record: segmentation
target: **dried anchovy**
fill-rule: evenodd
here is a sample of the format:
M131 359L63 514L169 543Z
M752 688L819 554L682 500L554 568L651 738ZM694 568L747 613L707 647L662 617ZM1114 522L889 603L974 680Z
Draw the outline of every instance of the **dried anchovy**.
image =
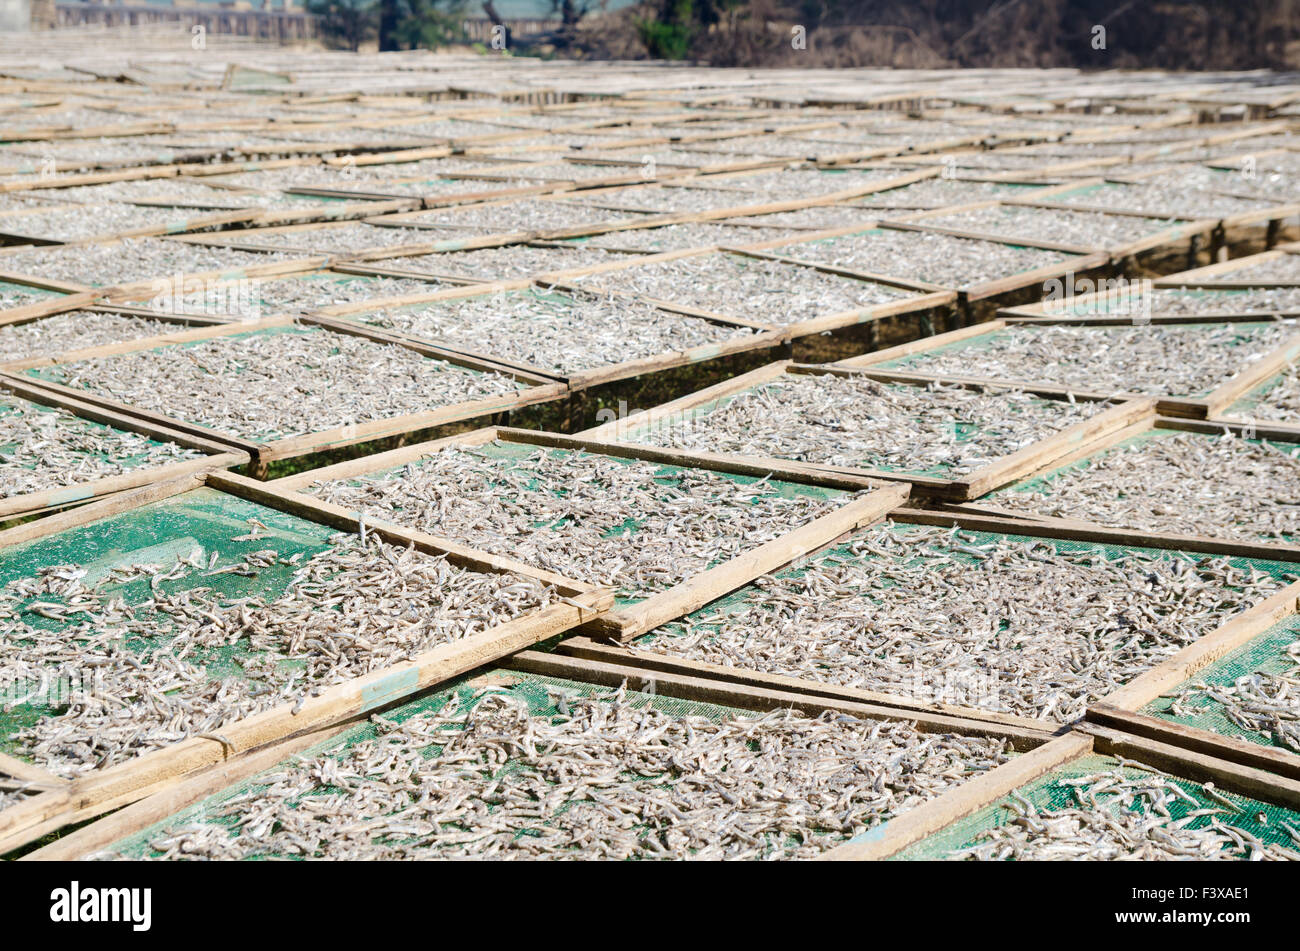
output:
M1220 279L1235 281L1290 282L1300 284L1300 254L1287 254L1280 257L1266 260L1220 275Z
M262 192L246 192L215 188L196 182L167 179L147 179L112 182L104 184L32 191L27 193L35 197L46 197L69 202L80 202L97 205L106 202L129 202L136 201L165 202L214 208L243 208L285 203L294 197ZM178 212L171 209L171 215L176 216Z
M911 471L939 469L954 476L969 473L1104 410L1107 404L1044 400L1013 390L978 390L938 384L922 387L879 383L870 379L827 375L800 375L749 389L696 415L676 416L618 436L621 440L669 447L772 457L839 466L880 467Z
M1111 449L1020 489L1009 488L994 494L989 500L1001 507L1039 514L1092 521L1110 526L1247 541L1272 541L1288 543L1300 538L1300 500L1290 488L1300 476L1300 447L1267 442L1255 443L1236 438L1230 431L1218 436L1167 432Z
M1134 553L1113 560L1097 549L1057 550L1049 543L1001 538L986 543L952 529L886 525L856 535L845 557L824 557L803 571L763 578L741 594L637 642L637 649L725 665L1064 722L1081 717L1088 703L1098 700L1281 587L1283 582L1261 572L1234 567L1225 559L1191 560Z
M421 229L385 227L354 221L291 231L272 231L261 229L222 232L220 236L232 242L245 245L296 251L304 255L333 254L345 255L403 245L428 244L433 240L429 232Z
M979 833L976 844L950 853L949 859L988 860L1139 860L1210 859L1300 860L1300 851L1264 841L1232 822L1234 808L1241 809L1207 783L1199 788L1218 806L1205 808L1177 782L1163 773L1115 767L1076 779L1059 780L1053 785L1072 796L1076 806L1046 810L1013 793L1006 806L1017 815L1010 821ZM1188 800L1196 805L1187 812Z
M923 219L925 225L1053 242L1074 247L1093 248L1112 247L1132 242L1179 223L1176 219L1153 217L1145 218L1096 212L1070 211L1003 204L980 209L949 213Z
M596 226L632 221L646 216L631 212L616 212L590 205L573 202L532 199L524 199L507 203L487 205L464 205L446 209L429 210L400 220L400 222L439 226L458 230L465 229L480 233L547 232L587 225Z
M717 721L702 716L666 713L629 700L624 688L590 697L559 695L560 715L531 714L522 698L495 691L396 723L374 717L379 735L340 752L288 764L208 813L209 821L165 830L150 843L162 858L239 859L278 856L350 859L474 857L508 859L805 859L858 835L1009 759L1005 741L991 738L920 734L912 724L862 720L829 712L814 718L787 709L763 715L733 713Z
M94 286L105 286L154 279L168 279L179 273L188 274L217 270L223 271L293 260L303 255L277 252L247 252L155 238L135 238L116 242L65 247L58 246L40 247L0 254L0 269L13 273Z
M600 273L576 280L593 288L638 294L684 304L721 314L783 326L827 315L875 306L918 294L878 283L860 281L778 261L715 253Z
M847 227L864 227L872 225L883 216L875 211L847 204L813 206L792 211L732 218L724 221L750 225L817 230ZM756 237L754 241L763 240Z
M27 322L0 326L0 361L12 361L52 355L146 337L179 332L187 328L174 323L126 314L74 311Z
M430 294L445 288L437 282L411 278L353 277L334 272L324 272L317 275L268 278L246 283L213 284L182 296L170 296L168 309L184 313L231 316L252 319L282 314L303 314L332 306L367 300L417 294Z
M665 311L639 301L589 295L555 299L525 292L436 301L419 305L354 314L351 318L388 330L395 330L502 358L568 374L754 335L750 328L727 325Z
M199 548L169 564L132 564L90 583L85 566L54 565L0 588L0 669L17 683L73 677L80 685L60 712L51 712L14 734L22 756L59 775L72 777L187 738L212 732L253 713L305 699L331 685L398 663L442 644L459 640L551 603L553 590L523 576L478 573L453 566L444 558L385 543L374 536L333 536L328 549L306 560L282 559L274 548L255 551L222 567ZM279 565L294 571L286 589L277 596L225 598L203 582L214 573L232 570L253 575ZM128 605L120 586L132 580L149 582L149 600ZM58 627L29 625L35 617L55 620ZM247 538L258 537L263 526L254 525ZM222 675L233 663L240 673Z
M31 492L107 478L143 468L150 468L201 457L203 453L168 442L158 442L136 433L115 429L77 417L63 409L46 407L10 396L0 400L0 498L9 498Z
M68 205L10 218L3 227L7 230L29 237L68 242L106 238L129 232L152 229L171 232L188 230L185 211L172 208L106 202L93 205Z
M617 587L623 598L643 598L673 586L698 573L832 511L835 504L804 495L786 496L767 482L744 484L706 470L684 469L666 473L656 464L585 453L535 452L525 458L495 459L478 449L450 447L396 469L354 481L317 482L304 491L330 502L443 536L587 582Z
M56 296L57 293L38 288L4 282L0 282L0 311L15 308L40 301L44 301Z
M873 193L852 200L856 206L882 206L889 209L928 210L985 200L1005 198L1010 195L1032 194L1034 187L1018 186L987 182L968 181L946 178L934 178L920 181L901 187Z
M121 402L250 439L278 439L409 414L520 390L522 384L497 372L476 372L399 347L345 334L307 329L288 332L263 332L88 359L56 367L61 383L111 397Z
M1238 413L1234 410L1230 411L1230 415L1248 415L1251 419L1259 421L1274 421L1294 424L1300 422L1300 366L1292 362L1267 388L1247 413Z
M1208 710L1217 710L1242 729L1266 737L1295 752L1300 753L1300 640L1287 646L1285 652L1292 665L1289 669L1275 674L1257 671L1235 678L1232 684L1196 682L1185 685L1171 700L1169 711L1178 717L1199 717ZM1188 706L1193 699L1209 701L1204 705Z
M1152 316L1195 316L1217 314L1245 314L1258 313L1262 315L1300 312L1300 288L1267 289L1257 288L1242 291L1144 288L1140 285L1127 284L1118 286L1093 299L1069 297L1047 301L1047 313L1054 315L1073 315L1080 316L1103 315L1113 312L1126 316L1142 314L1149 310Z
M965 239L942 234L910 231L883 230L812 242L794 243L771 249L771 253L852 270L915 280L951 287L963 288L1037 268L1071 261L1070 254L995 242Z
M1093 392L1196 396L1205 394L1278 347L1296 330L1288 323L1274 322L1262 324L1238 323L1197 325L1161 325L1090 327L1013 325L980 338L977 344L919 354L899 362L911 369L930 374L966 376L1057 385Z
M427 254L397 258L388 258L374 263L383 267L486 280L511 279L592 266L622 259L627 256L581 244L560 248L513 245L505 247ZM626 234L640 234L638 230Z
M583 240L583 246L611 249L622 249L658 252L719 245L738 246L789 236L793 233L786 227L753 227L710 222L706 223L685 223L649 229L637 229L598 235ZM737 220L760 222L768 219L754 218Z
M1175 212L1191 218L1221 218L1261 209L1280 202L1231 196L1218 193L1207 186L1199 188L1184 182L1180 172L1178 183L1159 184L1151 180L1144 180L1135 184L1113 184L1101 189L1090 189L1075 193L1068 193L1052 198L1055 202L1110 208L1120 211L1130 211L1165 217ZM1229 182L1214 183L1218 189L1226 188Z

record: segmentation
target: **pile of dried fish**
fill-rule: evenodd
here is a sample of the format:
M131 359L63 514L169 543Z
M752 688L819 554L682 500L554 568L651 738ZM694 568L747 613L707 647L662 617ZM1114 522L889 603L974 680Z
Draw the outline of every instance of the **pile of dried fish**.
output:
M496 447L444 449L399 468L353 481L318 482L305 490L329 502L456 540L590 583L615 586L624 598L646 598L832 511L835 504L807 495L786 494L768 482L744 483L704 469L667 470L656 464L600 455L543 450L512 456L496 453Z
M1053 198L1054 202L1109 208L1117 210L1143 213L1159 217L1177 213L1185 217L1219 219L1268 207L1265 201L1222 194L1208 187L1196 188L1185 182L1180 172L1177 184L1162 184L1145 180L1131 184L1110 184L1103 188L1087 189L1073 194L1067 193ZM1217 182L1218 189L1225 188L1228 182Z
M302 254L277 252L257 253L156 238L137 238L114 242L67 247L54 246L26 249L0 254L0 270L83 285L104 286L156 279L169 279L178 274L191 274L210 271L230 271L300 258Z
M737 246L790 236L793 232L789 228L738 226L716 222L685 223L650 229L638 229L598 235L584 240L584 246L601 248L659 252L720 245ZM759 221L763 219L754 218L745 221Z
M592 266L622 259L626 256L581 244L560 248L520 245L386 259L372 263L382 267L490 281L528 277L539 274ZM607 236L635 235L643 232L633 231Z
M594 287L671 301L720 314L782 326L849 311L862 310L911 296L918 293L867 281L861 281L778 261L718 253L712 253L595 274L573 281Z
M725 219L729 223L767 226L775 228L818 230L848 227L865 227L875 223L882 216L875 211L849 204L819 205L792 211ZM755 237L755 241L763 239Z
M1173 779L1167 775L1129 763L1084 776L1056 780L1052 785L1071 797L1075 805L1058 809L1042 808L1014 793L1005 805L1016 815L1013 820L980 832L975 845L949 853L949 859L988 860L1174 860L1179 859L1300 860L1300 830L1281 822L1290 842L1289 847L1262 840L1236 822L1250 801L1227 797L1208 783L1202 785ZM1200 792L1200 799L1187 790Z
M1236 678L1230 683L1192 682L1181 689L1171 700L1168 713L1187 719L1197 719L1210 710L1218 711L1243 730L1259 735L1300 754L1300 640L1286 646L1285 653L1292 665L1290 669L1275 674L1257 671Z
M863 206L881 206L891 209L904 209L927 210L1028 193L1032 193L1032 188L987 182L969 181L949 178L935 178L924 180L902 187L869 194L852 200L855 204Z
M1041 208L1004 204L928 217L918 222L924 225L1055 243L1071 247L1094 249L1113 248L1133 242L1180 222L1172 219Z
M639 301L592 294L557 297L527 291L444 300L419 305L355 314L351 318L387 330L394 330L541 369L568 374L686 350L755 334L751 328L717 323L665 311Z
M1248 323L1117 326L1013 325L978 338L970 345L945 348L900 360L898 365L929 374L1019 381L1068 387L1086 392L1203 396L1280 346L1296 329L1284 322Z
M431 294L446 288L437 282L417 279L352 276L337 272L325 272L311 275L272 278L224 285L213 284L182 296L173 296L170 301L171 309L184 313L212 314L214 301L227 303L226 315L255 319L283 314L300 314L358 301L421 294ZM224 287L229 293L222 295L219 290Z
M69 677L77 686L67 707L14 731L22 757L67 778L194 736L210 735L220 741L220 728L253 713L306 700L330 685L398 663L442 644L454 642L543 607L553 600L553 591L522 575L477 573L454 566L444 558L385 543L372 535L335 536L323 552L301 560L301 551L285 559L271 546L228 562L199 548L168 563L125 565L94 581L82 565L52 565L0 588L0 669L15 682L46 683ZM290 578L286 588L274 596L224 597L210 579L229 571L250 577L277 572ZM122 592L132 582L147 582L147 599L127 601ZM254 540L265 527L254 522L247 538Z
M57 354L129 340L179 332L187 328L180 324L127 314L73 311L27 322L0 326L0 361L7 362Z
M54 189L34 190L26 194L64 201L98 205L107 202L134 202L167 203L199 209L248 208L289 202L295 197L257 191L216 188L197 182L173 179L156 178L152 179L119 181L102 184ZM183 213L174 208L170 210L173 217L180 217ZM305 202L300 196L296 201Z
M239 244L296 251L305 256L324 254L347 255L407 244L427 245L434 239L428 232L420 229L381 227L354 220L342 223L294 230L278 231L263 229L223 232L222 237Z
M1300 423L1300 365L1292 363L1265 389L1260 397L1249 410L1243 413L1231 411L1229 415L1246 416L1261 422L1268 421L1292 424Z
M646 216L631 212L618 212L573 202L533 199L523 199L505 203L457 206L453 208L428 210L396 221L407 224L434 225L444 228L494 234L523 232L544 233L582 226L591 226L594 230Z
M935 233L888 229L877 230L825 240L790 244L771 249L771 253L861 272L926 282L954 288L964 288L1038 268L1071 261L1069 254L997 242L973 240Z
M49 299L57 295L53 292L38 288L0 281L0 311L6 310Z
M189 230L186 216L195 217L203 213L167 207L152 207L134 204L105 202L94 205L67 204L38 212L8 217L0 227L9 232L32 238L64 242L91 240L138 232L174 233Z
M1256 281L1300 284L1300 254L1286 254L1279 257L1265 260L1240 269L1236 269L1220 275L1220 279L1234 281Z
M1280 588L1283 582L1261 572L1234 567L1225 559L1111 553L1088 547L1062 551L1049 542L980 537L953 529L884 525L859 534L844 553L824 556L805 569L765 578L714 608L705 609L638 642L639 648L707 662L1062 722L1078 719L1089 702L1096 701Z
M248 439L278 439L424 411L519 391L521 383L498 373L473 371L399 347L351 335L298 327L291 330L273 330L83 360L50 369L64 385L91 391L137 408L152 411Z
M1300 540L1300 504L1281 487L1295 485L1300 475L1300 448L1291 444L1245 441L1228 432L1218 436L1164 431L1152 438L1138 439L1096 455L1020 489L1008 488L990 498L998 506L1024 512L1097 522L1107 526L1248 541L1272 541L1289 544Z
M9 498L31 492L112 477L143 468L150 468L201 457L202 453L168 442L158 442L136 433L114 429L77 417L63 409L46 407L7 395L0 399L0 498Z
M1224 314L1260 314L1264 316L1275 314L1300 313L1300 288L1268 289L1260 288L1243 291L1145 288L1140 284L1129 283L1102 289L1102 296L1095 298L1064 297L1048 301L1046 305L1048 314L1084 316L1114 314L1130 317L1144 315L1149 312L1151 316L1198 316Z
M687 449L781 458L823 464L915 471L939 470L950 476L966 475L1107 408L1104 403L1045 400L1015 390L973 389L937 384L922 386L880 383L867 378L826 375L794 375L738 393L720 405L715 403L694 414L675 415L641 430L619 434L621 440Z
M377 737L328 754L289 763L214 809L205 821L165 830L149 844L163 858L307 857L337 859L497 858L502 859L791 859L812 857L949 790L1010 758L1003 740L919 733L912 724L865 720L829 713L813 718L788 710L714 718L661 711L621 689L591 697L555 688L557 714L533 713L523 697L489 689L397 724L376 716Z

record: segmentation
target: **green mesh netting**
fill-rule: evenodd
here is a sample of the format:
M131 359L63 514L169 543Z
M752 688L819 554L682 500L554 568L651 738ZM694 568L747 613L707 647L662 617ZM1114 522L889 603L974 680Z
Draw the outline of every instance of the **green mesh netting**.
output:
M249 553L273 548L285 559L301 551L304 560L325 550L335 529L206 488L199 488L168 499L0 550L0 585L6 585L56 566L76 564L87 571L84 583L89 585L109 576L111 570L144 563L173 564L177 558L199 551L205 561L215 552L219 557L216 568L238 563ZM297 569L294 565L278 564L257 570L255 578L232 573L205 576L204 572L193 572L186 578L158 583L168 594L201 586L230 599L253 597L272 599L284 592ZM14 736L18 729L65 710L66 700L57 688L27 695L32 685L0 685L9 695L7 704L0 704L0 751L23 758ZM190 654L205 664L211 680L247 677L237 660L251 655L245 642L238 645ZM104 590L135 607L152 598L148 578L106 586ZM125 647L141 659L167 648L171 642L127 636ZM65 623L35 615L25 615L26 622L38 630L61 631ZM257 539L234 541L250 532L249 518L256 518L270 530ZM59 603L60 599L47 594L25 600ZM301 661L284 660L286 667L301 666Z
M413 716L439 711L454 694L464 703L480 701L491 692L505 692L524 698L531 716L558 716L556 705L560 696L570 699L592 698L610 693L612 688L536 675L496 670L486 677L469 675L445 687L383 714L384 719L401 724ZM240 834L233 821L213 816L220 806L237 795L267 787L263 778L282 770L280 764L209 797L108 847L104 851L137 858L158 854L149 844L167 829L205 823L225 826L233 837ZM731 716L758 716L753 712L717 705L629 691L625 698L634 706L652 708L673 716L700 716L716 722ZM375 738L377 734L373 724L367 721L296 755L291 760L302 760L323 756L338 757L357 744ZM497 775L504 775L520 769L519 760L511 758L499 768ZM441 754L441 747L431 746L422 753L429 760ZM331 790L324 789L314 795L327 795Z
M893 856L896 860L932 860L949 858L953 852L979 844L981 833L1004 825L1017 817L1008 796L959 820ZM1280 823L1285 822L1300 829L1300 813L1220 790L1215 791L1237 805L1243 810L1238 813L1196 817L1188 826L1195 829L1208 827L1215 818L1225 825L1248 832L1266 843L1294 848L1292 841ZM1016 790L1015 794L1031 802L1040 810L1074 809L1077 805L1069 787L1059 785L1062 781L1120 768L1119 761L1112 757L1090 754L1068 762ZM1172 775L1172 780L1198 804L1192 804L1180 799L1168 805L1175 821L1200 808L1222 808L1221 804L1205 794L1200 783ZM1129 778L1140 777L1145 771L1123 766L1122 771ZM1258 821L1261 813L1265 821Z
M1295 664L1286 653L1287 647L1300 640L1300 616L1291 615L1200 671L1186 681L1147 704L1140 712L1169 721L1219 734L1295 752L1271 733L1244 728L1228 717L1223 704L1201 693L1193 693L1179 705L1190 712L1181 716L1171 709L1175 696L1191 683L1230 686L1239 678L1254 674L1279 675L1295 670Z

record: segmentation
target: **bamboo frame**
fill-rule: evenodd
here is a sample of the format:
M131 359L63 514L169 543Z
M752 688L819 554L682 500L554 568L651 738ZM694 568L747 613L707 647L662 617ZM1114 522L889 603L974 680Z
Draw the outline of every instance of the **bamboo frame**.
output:
M1092 419L1076 423L962 477L938 477L865 467L847 467L772 458L769 463L855 475L873 479L909 482L915 496L960 501L975 499L1057 461L1075 448L1128 428L1139 419L1154 415L1154 400L1137 398L1106 409ZM879 380L871 371L779 361L659 406L578 433L581 438L634 444L636 433L690 411L789 376L826 376ZM1058 392L1047 392L1047 399L1060 399ZM902 385L922 385L911 380ZM977 389L976 384L958 384ZM678 450L687 456L691 450Z
M613 604L612 592L436 538L430 535L367 519L364 527L392 544L412 545L423 553L446 556L453 564L478 572L513 573L555 586L563 600L466 638L434 648L404 661L327 688L297 705L284 704L222 727L222 738L192 737L97 772L86 774L0 812L0 853L7 852L66 825L81 822L175 786L196 771L325 729L401 700L438 683L546 639L600 615ZM0 532L0 549L112 516L204 486L345 531L360 532L361 522L345 513L319 508L311 499L285 495L252 480L230 474L204 473L159 483Z
M306 326L402 347L423 356L481 372L498 372L528 385L512 394L491 396L425 411L260 442L210 428L180 418L132 406L98 394L49 381L24 377L26 384L82 402L213 441L249 454L259 471L269 462L365 442L385 436L409 433L449 423L488 416L562 397L566 391L563 384L510 367L474 360L459 353L391 336L358 325L310 315L297 317L273 317L254 322L227 323L169 335L74 351L38 361L38 366L56 366L83 360L240 335L266 329ZM0 365L0 373L33 367L31 360Z
M1031 380L1001 379L945 374L931 374L882 368L880 364L934 350L949 344L993 333L1014 325L1050 324L1085 327L1096 326L1139 325L1134 319L1057 318L1049 321L1036 317L1004 317L991 321L966 327L840 361L831 365L843 368L869 368L880 377L891 380L1020 386L1040 394L1057 393L1097 399L1147 399L1144 394L1125 392L1106 393L1094 390L1083 390ZM1156 409L1160 415L1203 419L1216 417L1249 391L1274 375L1300 356L1300 332L1257 360L1249 361L1237 373L1225 380L1203 397L1179 396L1156 397ZM1204 316L1193 319L1154 317L1141 321L1141 325L1208 323ZM1250 320L1249 315L1235 319Z
M631 606L616 609L589 625L589 633L626 640L691 611L816 548L844 532L871 523L906 500L909 487L898 483L886 484L851 473L821 472L789 463L738 456L710 456L611 443L579 437L502 427L489 427L465 434L450 436L304 472L267 483L278 491L295 494L315 482L349 479L403 465L453 446L473 447L497 440L556 449L563 449L733 474L763 477L854 492L869 489L865 495L847 500L836 510Z

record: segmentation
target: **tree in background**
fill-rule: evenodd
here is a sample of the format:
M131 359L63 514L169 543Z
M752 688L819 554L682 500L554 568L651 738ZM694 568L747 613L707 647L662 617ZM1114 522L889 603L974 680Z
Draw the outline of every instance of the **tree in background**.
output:
M307 0L306 7L308 12L321 18L320 29L322 37L331 45L341 46L354 52L374 33L373 12L373 0Z
M423 48L434 49L459 40L463 35L464 0L307 0L307 11L322 17L321 34L332 44L356 51L365 41L377 36L379 51Z

